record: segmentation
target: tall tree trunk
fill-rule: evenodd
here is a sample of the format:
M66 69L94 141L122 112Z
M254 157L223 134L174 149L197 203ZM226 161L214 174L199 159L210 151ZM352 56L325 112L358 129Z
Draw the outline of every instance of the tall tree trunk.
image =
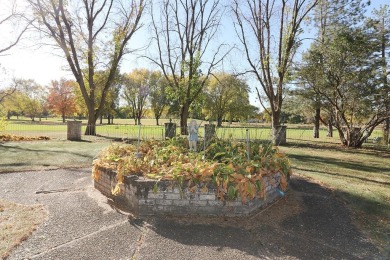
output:
M188 135L187 123L189 114L189 103L188 105L187 103L182 106L180 116L180 129L181 135Z
M103 116L101 114L99 118L100 122L99 122L101 126L103 123Z
M87 126L85 131L85 135L96 135L96 119L97 119L94 114L95 113L89 113L88 116Z
M65 123L65 114L63 112L62 117L62 122Z
M342 145L344 146L348 146L348 142L346 138L345 137L343 130L339 127L336 127L337 131L338 131L340 140Z
M314 124L313 137L315 138L319 138L319 134L320 120L320 111L321 111L320 107L317 107L315 110Z
M331 117L328 121L328 130L327 137L333 137L333 129L332 120Z
M390 125L390 119L388 119L384 121L383 130L383 136L384 142L387 146L389 144L390 140L389 141L390 135L389 137Z
M218 116L217 119L217 127L221 127L222 125L222 116Z
M156 116L155 120L156 118L156 124L158 127L159 123L159 117Z
M272 142L274 145L278 145L278 132L280 129L280 110L276 110L272 112L271 119L272 137Z
M272 128L274 128L280 125L280 110L276 111L274 111L271 116L271 124Z

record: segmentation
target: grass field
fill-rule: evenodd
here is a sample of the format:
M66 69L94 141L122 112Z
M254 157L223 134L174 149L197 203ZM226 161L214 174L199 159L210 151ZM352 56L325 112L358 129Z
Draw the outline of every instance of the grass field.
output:
M336 196L340 197L353 212L354 220L376 240L381 246L384 249L390 250L390 152L370 149L347 149L332 145L315 145L302 145L281 147L281 150L285 152L290 157L295 174L301 175L313 179L326 186L331 188Z
M137 139L139 133L142 140L151 139L163 139L165 134L164 124L169 120L165 119L160 120L160 126L155 125L156 123L154 119L143 119L141 127L134 125L133 120L127 119L115 119L115 125L97 124L96 133L100 136L109 138L126 139ZM11 119L8 123L6 127L2 132L12 134L30 136L47 136L54 139L60 139L65 140L67 136L67 125L62 123L62 120L58 118L52 118L44 119L40 122L33 122L27 118L21 118L19 119ZM251 140L256 140L271 141L271 130L269 125L263 124L242 124L234 123L231 125L225 124L222 128L217 128L216 133L219 138L227 139L228 138L244 140L248 135ZM324 127L320 129L320 138L316 139L312 138L313 133L311 125L288 125L287 130L287 140L295 143L308 141L319 143L340 143L336 131L334 131L334 137L326 137L327 131ZM369 140L381 136L381 130L379 129L373 132ZM200 127L199 132L200 137L204 137L204 128ZM87 121L83 120L82 133L84 133ZM82 136L86 140L94 140L94 137L88 136ZM200 121L198 123L203 126L206 122ZM176 128L176 133L180 134L180 129ZM178 119L172 121L179 125Z

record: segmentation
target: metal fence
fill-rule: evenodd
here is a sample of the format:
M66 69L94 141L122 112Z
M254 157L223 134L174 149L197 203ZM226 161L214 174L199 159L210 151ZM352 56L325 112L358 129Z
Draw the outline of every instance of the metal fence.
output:
M139 140L149 140L151 139L160 140L164 139L166 134L164 126L138 125L121 125L117 124L113 125L96 125L96 136L84 135L87 125L83 124L81 130L82 140L92 141L105 140ZM67 140L67 124L53 124L29 123L19 124L10 122L0 134L11 134L25 136L46 136L52 139ZM216 137L223 139L244 140L248 137L250 140L271 141L272 137L272 132L270 127L261 126L251 127L246 127L231 126L227 127L216 127ZM286 134L287 143L313 142L318 143L340 143L337 132L335 130L333 137L327 137L327 129L323 128L320 129L320 138L313 139L313 132L312 128L306 127L288 126ZM380 142L382 134L380 130L375 130L368 139L366 145L370 145L381 146ZM199 127L199 138L204 137L204 127ZM180 135L180 128L176 127L176 135Z

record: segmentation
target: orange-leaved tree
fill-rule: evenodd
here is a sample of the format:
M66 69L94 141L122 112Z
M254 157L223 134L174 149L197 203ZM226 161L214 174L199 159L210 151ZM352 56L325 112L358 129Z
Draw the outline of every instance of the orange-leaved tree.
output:
M49 88L48 102L50 110L55 114L61 116L64 123L67 116L71 116L76 110L76 97L73 91L76 82L62 78L60 81L55 80L51 82L51 86Z

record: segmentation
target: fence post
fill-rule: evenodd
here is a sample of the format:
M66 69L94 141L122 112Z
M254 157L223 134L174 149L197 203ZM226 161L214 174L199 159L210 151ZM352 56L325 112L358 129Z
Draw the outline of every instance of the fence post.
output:
M136 158L142 158L142 155L140 151L140 144L141 128L141 124L139 123L138 135L138 139L137 148Z
M246 138L247 154L247 158L249 162L250 159L250 153L249 138L249 129L246 129Z
M176 132L176 124L171 122L171 119L169 123L165 123L165 138L170 138L171 140L174 136L175 138Z

